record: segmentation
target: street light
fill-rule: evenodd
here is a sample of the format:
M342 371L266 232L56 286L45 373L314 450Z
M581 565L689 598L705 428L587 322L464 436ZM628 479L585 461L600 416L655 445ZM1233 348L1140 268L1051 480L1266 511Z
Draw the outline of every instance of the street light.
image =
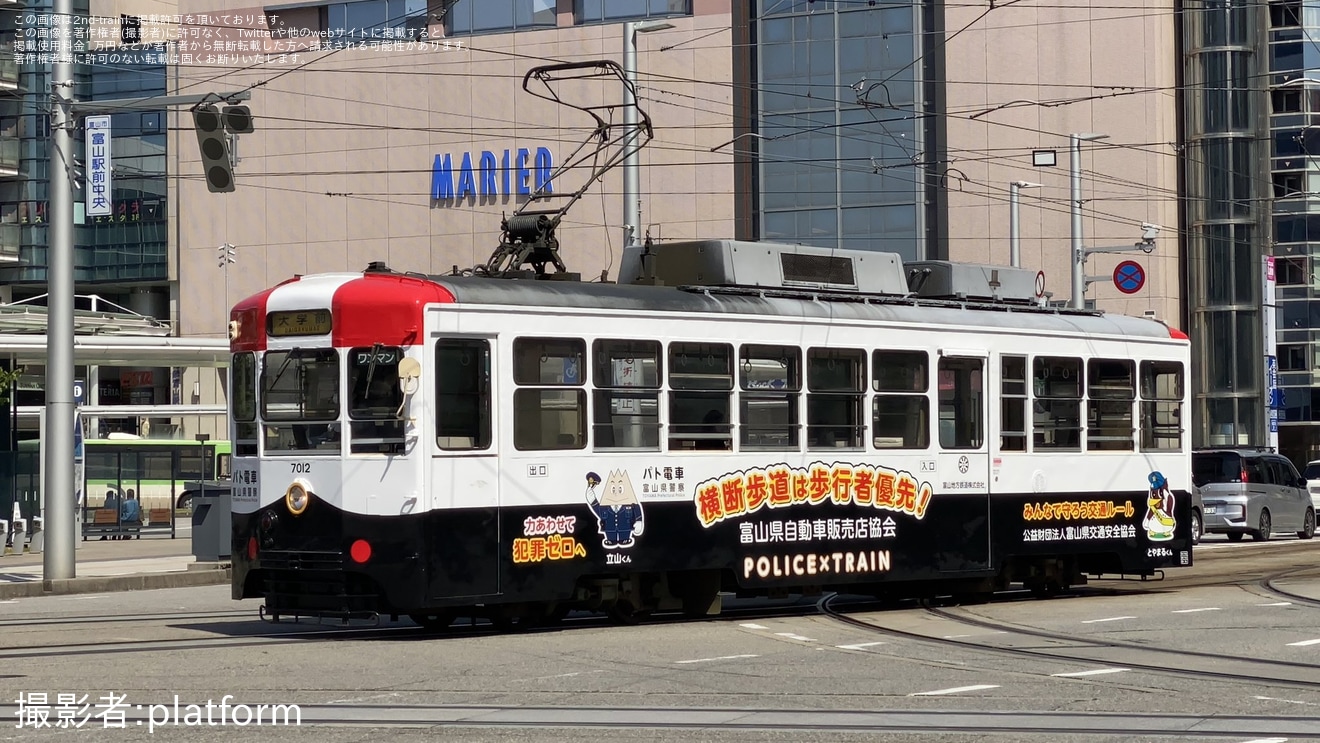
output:
M637 84L636 33L647 33L675 28L674 24L666 21L638 22L629 21L624 24L623 52L624 59L623 68L626 81L623 120L625 131L635 138L637 125L637 102L635 93ZM639 195L639 164L637 148L633 145L623 162L624 240L623 246L625 250L638 244L637 237L641 222ZM624 146L632 146L630 142Z
M1020 267L1019 205L1019 191L1023 188L1041 188L1042 184L1024 181L1012 181L1010 185L1010 266L1015 267Z
M1085 286L1084 268L1085 256L1082 244L1082 231L1080 161L1081 142L1105 139L1110 135L1095 133L1074 133L1070 135L1070 200L1071 222L1072 284L1071 306L1080 310L1085 308L1084 290Z

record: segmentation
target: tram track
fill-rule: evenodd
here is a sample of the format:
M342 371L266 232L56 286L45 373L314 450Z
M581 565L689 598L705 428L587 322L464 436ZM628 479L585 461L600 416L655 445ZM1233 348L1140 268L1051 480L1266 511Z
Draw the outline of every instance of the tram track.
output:
M301 726L442 727L448 729L508 729L541 730L593 728L664 731L772 731L800 736L812 733L959 733L1019 740L1021 735L1038 734L1054 737L1088 735L1127 740L1153 737L1170 738L1258 738L1264 735L1286 735L1289 740L1320 740L1320 718L1315 717L1032 711L982 711L891 709L801 709L738 707L633 707L449 705L313 704L298 706ZM129 724L151 718L144 712L136 711L128 716Z
M510 634L528 634L569 629L612 628L621 624L606 615L593 613L570 616L556 623L501 629L488 621L464 617L443 630L430 630L406 621L374 626L336 627L288 619L263 626L275 628L288 625L290 631L266 631L246 633L240 636L218 634L205 637L79 642L55 645L0 647L0 661L33 658L70 657L194 650L264 647L319 642L399 640L427 641ZM727 608L717 616L689 619L677 613L653 615L637 619L649 622L677 622L810 616L817 612L817 600L799 599L789 606L739 606ZM31 621L46 626L65 627L106 622L170 622L211 619L235 619L255 615L249 610L232 612L165 613L128 615L119 617L72 617ZM27 626L26 620L9 620L0 626ZM877 602L864 600L863 605L874 608Z
M0 629L20 627L43 627L67 625L92 625L124 623L174 621L184 620L189 621L207 619L239 619L252 615L252 611L248 609L241 610L160 612L149 614L92 615L15 618L0 620Z
M996 655L1074 663L1110 665L1167 675L1320 691L1320 665L1302 662L1228 655L1200 651L1167 649L1134 642L1087 638L973 616L927 605L922 611L933 617L978 629L996 632L994 639L1023 637L1055 643L1055 647L999 645L971 639L939 636L881 626L842 612L832 606L832 596L820 601L820 612L831 619L870 633L921 643L979 651ZM1134 653L1149 658L1168 658L1167 662L1133 659Z
M0 661L13 659L91 656L188 650L223 649L351 640L367 640L394 637L422 636L425 632L412 624L393 627L372 627L299 631L275 633L258 633L240 636L216 636L201 638L151 639L68 643L53 647L49 645L0 648Z
M1315 577L1320 574L1317 568L1308 566L1263 577L1256 582L1256 586L1269 595L1287 600L1292 603L1309 607L1320 608L1320 598L1301 594L1281 588L1278 584L1283 581L1303 577Z

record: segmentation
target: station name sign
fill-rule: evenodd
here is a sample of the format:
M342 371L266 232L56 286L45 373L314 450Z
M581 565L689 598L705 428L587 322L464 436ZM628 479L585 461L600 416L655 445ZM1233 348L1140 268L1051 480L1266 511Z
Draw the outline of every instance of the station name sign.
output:
M436 154L434 160L431 183L431 200L436 201L459 200L468 197L527 195L540 190L551 192L550 180L553 167L553 156L547 147L538 147L534 151L527 148L506 149L499 155L491 151Z

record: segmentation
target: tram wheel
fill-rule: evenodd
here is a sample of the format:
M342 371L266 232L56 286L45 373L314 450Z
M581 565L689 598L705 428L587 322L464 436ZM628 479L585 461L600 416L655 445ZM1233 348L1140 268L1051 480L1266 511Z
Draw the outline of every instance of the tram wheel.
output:
M454 614L450 612L438 612L434 613L412 613L408 615L409 619L424 629L430 631L440 631L446 629L451 625L455 618Z
M569 612L569 607L567 603L557 602L553 602L537 606L538 611L531 623L535 626L548 627L557 625L563 621Z
M1059 582L1052 580L1048 580L1030 584L1029 589L1032 595L1037 598L1052 598L1058 596L1063 589Z
M718 574L712 573L707 573L690 578L687 584L681 592L682 612L686 618L700 619L719 614L722 608L722 604L720 600L720 580Z
M496 631L501 632L511 632L520 625L519 617L515 612L512 607L497 607L488 613L486 617ZM524 617L520 624L525 625L527 621Z
M648 611L638 609L626 600L621 600L612 605L608 611L609 617L617 623L627 625L637 625L650 614Z

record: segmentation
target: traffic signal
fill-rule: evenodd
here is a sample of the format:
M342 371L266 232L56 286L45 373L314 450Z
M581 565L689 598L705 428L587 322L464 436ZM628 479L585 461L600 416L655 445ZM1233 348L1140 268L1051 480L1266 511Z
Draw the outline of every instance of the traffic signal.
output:
M220 111L212 104L203 104L193 110L194 123L199 145L203 170L209 191L214 193L231 192L235 190L232 164L229 143Z
M224 127L230 134L252 133L254 130L250 108L247 106L236 105L223 107Z

